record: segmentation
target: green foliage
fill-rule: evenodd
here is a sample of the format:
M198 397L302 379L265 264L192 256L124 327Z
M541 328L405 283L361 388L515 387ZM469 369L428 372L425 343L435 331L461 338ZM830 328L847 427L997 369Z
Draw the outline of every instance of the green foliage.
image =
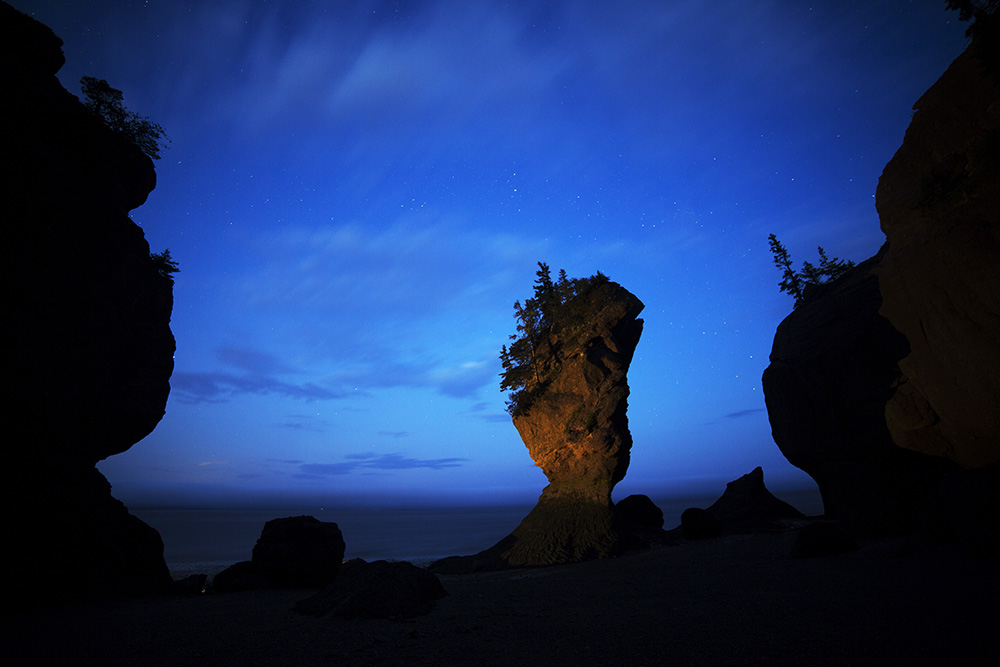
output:
M135 145L152 159L159 159L161 150L165 149L169 141L162 127L146 118L124 108L122 91L111 87L107 81L85 76L81 80L82 91L86 99L83 104L111 130L121 135Z
M800 271L795 271L792 261L786 249L778 240L774 234L770 234L768 240L774 263L782 272L782 279L779 283L779 290L794 297L794 307L798 306L803 302L806 286L822 284L838 278L855 265L853 261L847 261L836 258L830 259L822 247L817 247L820 260L819 267L805 260Z
M608 277L599 272L589 278L569 279L564 270L560 270L558 280L553 282L548 264L539 261L534 286L534 295L523 303L516 301L514 305L517 335L510 335L511 344L503 346L500 355L503 370L500 385L501 390L510 392L507 403L507 411L512 415L521 414L527 411L536 396L548 385L551 369L546 365L552 361L539 353L555 327L564 329L581 323L586 314L589 293L598 285L609 282Z
M179 266L171 257L169 249L165 249L159 253L150 253L150 258L159 275L173 282L173 278L172 274L179 272Z

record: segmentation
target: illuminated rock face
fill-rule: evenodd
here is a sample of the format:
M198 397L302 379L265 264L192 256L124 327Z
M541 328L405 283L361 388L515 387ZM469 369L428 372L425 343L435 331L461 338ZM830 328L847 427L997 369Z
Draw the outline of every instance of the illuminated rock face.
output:
M642 331L643 320L637 318L644 306L639 299L614 282L599 285L590 296L585 315L576 327L554 330L536 353L556 370L544 390L532 402L526 413L515 415L513 421L532 458L550 480L535 508L511 535L500 555L502 560L511 565L540 565L611 556L625 549L634 539L616 520L611 500L612 489L626 474L632 442L626 413L629 391L626 375Z
M7 95L0 111L0 219L5 227L0 253L6 340L0 370L3 379L2 420L8 506L19 509L9 544L16 544L16 594L54 598L158 590L170 583L159 536L110 495L110 486L94 466L99 460L124 451L151 432L164 414L173 364L174 341L169 328L173 284L155 266L142 230L127 217L130 210L142 204L156 183L152 163L140 150L104 127L54 76L64 62L60 40L46 27L0 2L0 85Z

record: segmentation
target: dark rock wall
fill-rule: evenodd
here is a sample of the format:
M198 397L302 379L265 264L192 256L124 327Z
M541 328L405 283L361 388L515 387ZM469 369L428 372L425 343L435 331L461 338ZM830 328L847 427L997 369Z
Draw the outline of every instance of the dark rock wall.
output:
M820 487L828 516L842 520L860 534L883 534L911 530L937 506L957 517L954 488L977 482L961 468L976 468L1000 461L1000 161L1000 90L996 82L1000 64L980 57L983 37L979 36L917 104L916 112L903 144L880 178L876 201L887 242L879 252L834 283L819 288L779 325L762 383L775 442L791 463L811 474Z
M874 257L860 264L834 283L823 286L780 323L762 381L773 438L789 462L812 475L820 490L827 515L849 521L860 533L875 534L913 529L917 509L929 502L941 474L950 466L915 453L902 451L893 441L885 420L885 408L901 378L897 362L910 351L906 340L879 312L881 301L878 280L871 272L885 253L885 247Z
M32 575L46 578L53 595L83 592L152 590L169 581L158 536L111 497L109 486L94 466L104 458L124 451L151 432L164 414L173 364L174 340L168 325L172 308L172 281L158 272L141 229L127 217L130 210L142 204L156 184L152 162L140 150L104 127L54 76L64 61L60 41L49 29L0 2L0 77L6 100L0 107L0 217L4 230L0 262L6 340L2 357L2 427L10 500L20 508L18 526L30 538L19 542L18 555L33 588ZM123 558L134 573L121 572Z
M880 313L910 341L910 353L899 362L903 378L885 413L895 444L907 449L947 458L969 468L1000 462L1000 85L1000 60L984 55L983 40L1000 41L1000 34L979 37L916 103L916 111L902 144L880 178L875 202L890 248L876 270L884 297Z

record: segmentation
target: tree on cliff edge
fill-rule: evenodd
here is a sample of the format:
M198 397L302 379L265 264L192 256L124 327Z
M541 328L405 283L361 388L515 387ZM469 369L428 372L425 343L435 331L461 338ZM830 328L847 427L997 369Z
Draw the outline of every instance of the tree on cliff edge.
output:
M160 125L152 122L147 118L130 111L124 107L122 91L111 87L107 81L85 76L81 80L82 91L86 99L83 104L111 130L121 135L135 145L152 159L159 159L161 152L169 141Z
M778 240L773 233L768 236L769 246L773 256L773 262L782 272L782 279L779 283L779 290L794 296L794 307L798 307L803 301L805 297L805 290L808 285L818 285L834 280L854 266L854 262L837 258L829 259L822 246L817 248L820 259L819 267L805 260L801 271L795 271L787 249Z
M564 270L560 270L558 281L553 282L549 266L539 261L533 297L522 302L516 301L514 305L517 335L510 335L511 345L503 345L500 355L503 370L500 385L501 390L510 392L507 403L507 411L512 415L526 412L536 394L545 388L549 369L544 367L544 361L537 353L553 328L572 325L580 316L580 302L586 300L582 297L595 286L609 281L608 277L599 272L589 278L569 279Z

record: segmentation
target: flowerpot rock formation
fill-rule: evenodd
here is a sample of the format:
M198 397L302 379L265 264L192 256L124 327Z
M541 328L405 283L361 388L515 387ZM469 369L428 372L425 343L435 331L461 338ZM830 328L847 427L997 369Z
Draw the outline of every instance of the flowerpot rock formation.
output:
M629 391L626 376L644 324L638 317L645 305L619 284L607 280L588 291L572 326L554 325L535 352L540 367L546 369L546 379L529 389L535 389L529 408L514 413L512 420L536 465L542 469L549 481L534 509L509 536L486 552L464 559L464 568L481 569L510 566L546 565L613 556L638 544L638 539L616 515L610 493L627 471L632 440L626 415Z

